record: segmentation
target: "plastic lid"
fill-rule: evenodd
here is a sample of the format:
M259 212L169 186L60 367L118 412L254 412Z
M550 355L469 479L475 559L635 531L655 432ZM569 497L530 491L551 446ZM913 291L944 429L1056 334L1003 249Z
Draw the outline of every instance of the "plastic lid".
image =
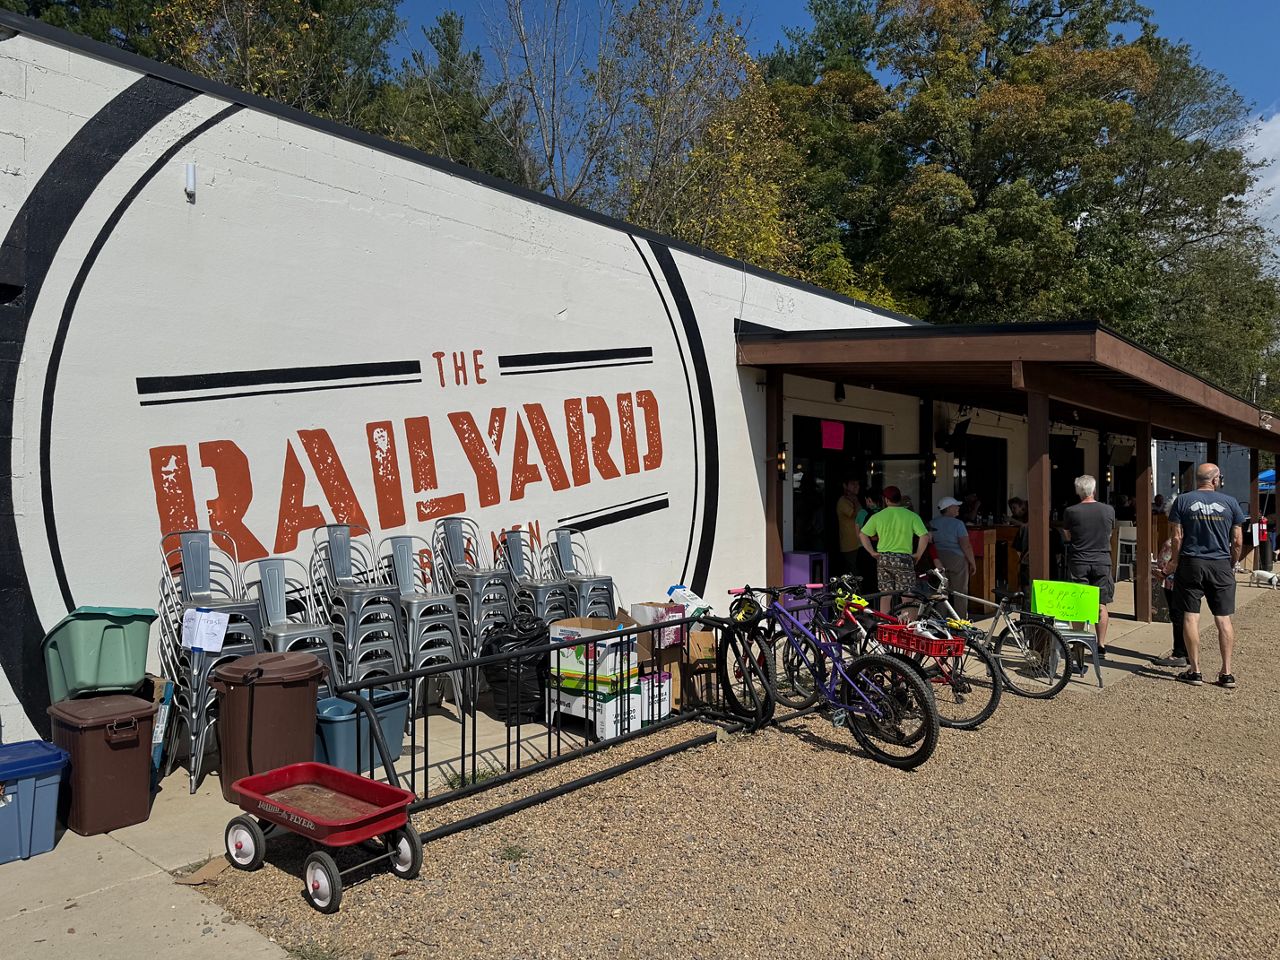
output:
M0 782L5 782L41 776L58 770L68 762L69 756L67 752L54 744L39 740L32 740L8 744L0 744Z
M106 618L123 619L144 619L149 623L153 622L159 617L155 609L145 608L123 608L82 606L63 617L60 621L47 631L43 643L47 644L60 629L66 624L82 620L90 620Z
M67 726L83 729L106 725L120 720L140 719L156 715L158 708L157 704L128 695L113 695L58 702L48 708L48 715Z
M261 670L254 684L277 684L310 679L321 675L325 668L315 655L299 651L289 652L254 654L223 664L214 671L214 678L228 684L245 684L246 675Z

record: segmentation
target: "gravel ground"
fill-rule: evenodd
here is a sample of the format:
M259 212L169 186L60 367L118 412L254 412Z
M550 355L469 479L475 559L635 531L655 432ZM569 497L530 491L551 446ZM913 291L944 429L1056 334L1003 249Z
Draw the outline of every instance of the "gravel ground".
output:
M305 844L277 841L264 870L251 875L228 871L205 892L230 912L309 960L415 957L660 957L683 958L806 957L1250 958L1280 957L1280 795L1277 791L1280 724L1274 704L1280 667L1270 655L1280 596L1255 602L1238 617L1237 691L1173 683L1174 671L1151 668L1094 696L1080 691L1046 704L1006 695L994 718L977 732L945 731L935 758L909 775L867 760L847 732L817 718L695 749L479 829L430 844L421 880L410 883L380 874L346 891L340 915L321 917L302 902L298 877ZM580 775L603 761L594 758L419 818L421 828ZM637 753L702 732L688 725L611 753ZM1203 672L1217 672L1216 642L1211 636Z

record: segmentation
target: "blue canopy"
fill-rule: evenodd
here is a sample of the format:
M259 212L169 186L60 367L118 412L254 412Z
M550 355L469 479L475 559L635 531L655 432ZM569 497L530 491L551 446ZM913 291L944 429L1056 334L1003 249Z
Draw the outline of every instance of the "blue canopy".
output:
M1259 487L1260 492L1274 493L1276 476L1275 469L1268 469L1260 473L1258 477Z

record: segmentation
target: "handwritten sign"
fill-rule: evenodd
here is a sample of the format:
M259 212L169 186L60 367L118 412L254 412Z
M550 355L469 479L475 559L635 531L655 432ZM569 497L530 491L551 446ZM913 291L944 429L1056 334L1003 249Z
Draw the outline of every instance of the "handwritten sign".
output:
M1033 584L1032 607L1033 612L1054 618L1059 621L1096 623L1099 615L1099 587L1067 582L1034 580Z
M182 644L185 648L215 653L221 652L229 621L230 615L201 608L189 608L183 613L182 628Z

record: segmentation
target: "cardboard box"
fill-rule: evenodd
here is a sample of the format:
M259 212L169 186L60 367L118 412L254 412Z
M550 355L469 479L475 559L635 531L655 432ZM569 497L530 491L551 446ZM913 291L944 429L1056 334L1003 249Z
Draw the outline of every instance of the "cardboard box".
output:
M637 684L624 692L616 694L588 693L578 694L563 690L552 688L549 693L552 712L565 714L586 719L590 726L594 720L594 730L598 740L622 735L640 728L640 688Z
M686 661L690 663L709 663L714 665L716 658L716 646L717 638L715 633L711 631L690 631L686 653Z
M640 677L640 669L635 666L624 676L620 673L610 674L602 674L595 676L571 673L552 674L549 678L549 686L558 689L578 694L588 692L604 694L613 694L628 686L634 686Z
M685 612L683 605L669 602L645 602L631 605L631 616L639 625L653 625L684 618ZM664 627L651 634L642 634L642 643L649 645L655 649L681 645L683 638L683 628L677 625Z
M559 677L589 678L597 681L620 676L625 672L639 671L636 636L590 640L591 637L637 626L634 620L620 610L615 618L572 618L551 623L549 630L549 643L580 639L584 642L554 652L550 666L553 683Z
M670 672L648 674L639 678L640 716L641 725L646 726L666 717L672 712L673 677Z
M710 667L682 662L675 676L677 682L673 683L673 705L675 709L682 710L715 705L716 681L714 667Z
M153 727L152 738L152 783L153 789L158 783L175 689L173 681L151 674L146 674L139 696L156 704L158 708Z

